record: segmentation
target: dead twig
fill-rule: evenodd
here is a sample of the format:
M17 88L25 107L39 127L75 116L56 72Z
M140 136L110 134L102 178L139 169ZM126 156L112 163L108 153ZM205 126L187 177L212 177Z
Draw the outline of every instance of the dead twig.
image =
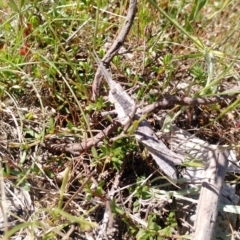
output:
M86 139L88 140L81 142L83 143L74 143L68 144L50 143L51 139L47 140L49 141L45 143L47 149L48 149L51 151L65 153L70 153L74 155L78 155L83 152L99 143L100 141L109 136L113 133L116 132L117 128L121 126L122 125L118 122L113 122L113 123L92 138Z
M208 97L199 97L195 98L185 97L174 96L169 98L165 98L161 100L149 105L145 107L144 108L142 111L143 114L148 114L157 110L163 109L167 109L174 106L175 105L187 106L204 105L209 105L215 103L220 102L226 99L227 98L231 98L235 96L233 95L226 95L222 96L217 96L206 98Z
M97 145L103 139L108 137L116 132L117 128L122 125L118 122L114 122L95 136L86 140L81 143L61 144L63 143L51 143L51 139L45 142L46 147L51 151L65 153L70 153L74 155L78 155L83 152L84 152L93 146ZM169 98L165 98L155 103L149 105L143 108L142 114L148 114L155 111L162 109L167 109L177 104L181 106L207 105L219 102L225 100L225 99L234 97L236 95L225 95L223 96L218 96L207 98L202 97L194 98L186 97L180 98L182 97L174 96Z
M105 55L102 60L103 64L107 67L111 61L114 56L116 55L120 48L123 44L128 34L133 23L137 7L137 0L130 0L129 5L128 14L127 12L126 20L122 28L117 37L110 48ZM92 86L92 98L94 101L99 94L102 78L102 73L100 67L98 67Z

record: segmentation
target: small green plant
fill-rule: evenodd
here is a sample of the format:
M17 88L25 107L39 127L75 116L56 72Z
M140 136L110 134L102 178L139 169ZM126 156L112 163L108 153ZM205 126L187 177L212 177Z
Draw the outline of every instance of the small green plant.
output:
M126 155L129 151L134 150L136 146L132 140L127 138L123 138L116 140L113 144L109 145L106 140L104 145L100 147L99 151L97 151L95 147L92 148L92 152L93 156L92 163L94 165L102 165L111 164L113 165L115 169L119 170L123 162Z
M172 212L170 212L166 220L166 224L165 222L166 227L162 228L157 223L157 216L154 214L150 214L148 217L147 224L147 228L145 229L140 229L137 234L136 237L138 239L151 240L155 239L160 240L173 237L173 234L177 226L177 224L175 214L173 210Z

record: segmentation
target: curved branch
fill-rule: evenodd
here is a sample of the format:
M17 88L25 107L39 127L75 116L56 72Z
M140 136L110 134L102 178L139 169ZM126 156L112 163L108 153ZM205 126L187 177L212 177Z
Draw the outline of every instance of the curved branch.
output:
M86 139L88 140L81 142L83 143L51 143L51 139L48 140L45 145L48 150L50 151L63 153L70 153L74 155L78 155L81 153L86 151L90 148L96 145L102 140L107 137L108 137L118 129L121 125L119 122L115 122L111 124L92 138Z
M137 0L130 0L129 7L125 22L122 28L117 37L110 48L105 55L102 60L103 64L107 67L111 61L114 56L116 55L120 48L123 44L128 34L133 23L137 7ZM100 88L103 76L102 75L100 67L98 67L92 86L92 99L94 100L99 96Z
M195 97L197 98L184 97L174 96L169 98L165 98L152 104L146 106L142 111L143 114L148 114L157 110L170 108L177 104L183 106L187 106L204 105L208 105L222 101L228 98L234 97L234 95L230 96L228 95L227 95L220 97L221 96L208 97L210 98L204 97Z
M50 151L65 153L70 153L74 155L78 155L83 152L87 151L90 148L97 145L101 141L105 138L111 137L110 135L114 134L121 125L119 122L114 122L107 127L92 138L87 139L81 143L52 143L50 139L46 140L45 143L46 148ZM200 97L194 98L186 97L180 98L182 97L174 96L169 98L165 98L159 101L149 105L143 108L142 114L148 114L157 110L170 108L177 104L183 106L206 105L216 103L224 100L227 98L231 98L237 95L226 95L222 96L217 96L208 98ZM139 119L139 116L135 115L135 119Z

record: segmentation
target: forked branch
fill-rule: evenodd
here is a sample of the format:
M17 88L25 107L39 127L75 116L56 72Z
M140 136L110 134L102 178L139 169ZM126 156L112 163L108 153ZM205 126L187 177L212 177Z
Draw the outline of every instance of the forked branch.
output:
M105 138L107 138L116 133L117 129L122 125L118 122L114 122L95 136L86 140L81 143L61 144L63 143L50 143L52 141L46 142L46 146L50 151L70 153L75 155L79 155L81 153L86 151L93 146L95 146L101 141ZM149 114L152 112L162 109L168 109L172 107L177 104L181 106L188 106L203 105L207 105L219 102L224 100L227 98L231 98L235 95L225 95L220 97L216 96L216 97L205 98L201 97L197 98L193 98L187 97L181 98L177 96L170 97L149 105L145 107L142 111L143 114Z

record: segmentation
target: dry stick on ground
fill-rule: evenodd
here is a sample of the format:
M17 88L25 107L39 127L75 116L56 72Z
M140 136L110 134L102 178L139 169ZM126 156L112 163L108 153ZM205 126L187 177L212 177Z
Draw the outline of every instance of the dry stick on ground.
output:
M51 143L51 139L47 139L49 140L46 142L45 143L46 148L50 150L51 151L65 153L70 153L74 155L78 155L83 152L96 145L102 140L105 138L110 136L111 134L116 132L117 128L121 126L122 125L118 122L113 122L113 123L99 133L95 136L86 140L81 143L62 144L56 143Z
M197 208L197 213L196 218L192 240L211 240L213 236L214 232L214 228L217 216L218 210L218 205L220 193L223 184L228 163L228 156L227 152L221 152L217 150L212 152L212 157L209 159L205 174L205 179L202 184L200 195Z
M137 8L137 0L130 0L129 5L129 7L125 22L119 34L112 45L103 58L102 61L106 68L109 64L114 56L116 55L120 48L123 44L128 34L133 23L133 22ZM98 67L92 86L92 99L94 100L99 96L100 88L103 76L100 67Z
M96 145L105 138L108 137L117 131L117 129L122 125L118 122L114 122L95 136L86 140L81 143L62 144L56 143L51 143L51 139L48 140L45 145L51 151L65 153L70 153L74 155L78 155L83 152ZM181 98L177 96L169 97L171 98L166 98L162 100L147 106L142 110L142 114L148 114L157 110L169 108L175 105L175 104L187 106L202 105L207 105L219 102L224 100L227 98L231 98L236 95L226 95L226 96L205 98L201 97L197 98L191 98L187 97Z
M163 109L173 107L174 105L189 106L203 105L207 105L215 103L220 102L228 98L228 99L233 97L237 95L230 95L232 96L226 95L222 95L224 96L216 96L208 98L204 97L199 97L195 98L185 97L173 96L169 98L165 98L159 101L149 105L145 107L144 108L142 111L143 114L148 114L155 111L159 109Z

